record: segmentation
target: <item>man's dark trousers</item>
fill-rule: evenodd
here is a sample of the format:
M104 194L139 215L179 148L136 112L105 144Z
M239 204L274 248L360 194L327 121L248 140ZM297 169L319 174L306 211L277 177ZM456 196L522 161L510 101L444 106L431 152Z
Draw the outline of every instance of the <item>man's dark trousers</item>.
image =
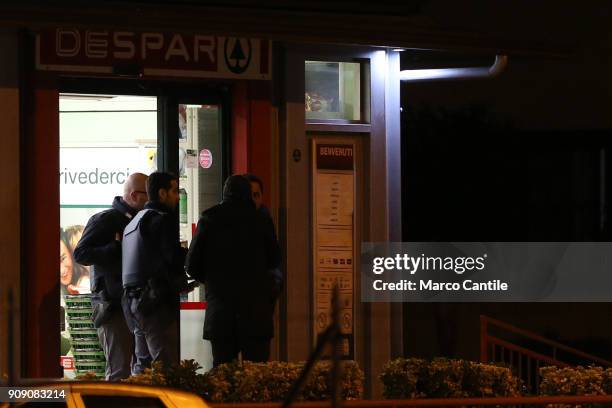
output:
M221 364L232 362L238 358L238 354L242 352L242 359L255 362L268 362L270 354L270 338L262 337L249 337L241 339L237 337L224 339L215 339L211 340L213 359L213 366L215 367Z
M125 321L123 314L123 310L119 307L115 307L111 312L109 319L96 330L105 355L107 359L105 377L106 381L117 381L130 377L130 366L133 358L134 342L134 338Z
M150 368L150 361L155 362L160 361L166 367L179 364L178 325L178 310L174 304L170 304L162 303L152 312L144 314L136 308L139 302L138 295L131 294L127 294L127 302L129 306L129 319L134 328L134 335L136 340L135 349L135 353L137 362L134 366L135 373L139 373L146 368Z

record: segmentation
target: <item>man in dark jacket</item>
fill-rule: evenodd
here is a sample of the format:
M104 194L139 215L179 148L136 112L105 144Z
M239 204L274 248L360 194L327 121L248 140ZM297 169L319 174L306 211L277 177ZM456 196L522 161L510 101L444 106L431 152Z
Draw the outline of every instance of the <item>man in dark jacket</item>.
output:
M91 217L74 252L74 257L77 262L84 265L91 265L91 279L92 303L94 307L94 319L101 345L107 360L105 380L115 381L126 378L130 375L130 366L134 349L134 338L127 326L121 306L121 300L123 291L121 277L122 254L121 249L121 238L125 227L136 214L143 208L147 198L145 189L147 176L141 173L131 174L125 183L122 197L115 197L111 208Z
M206 298L208 304L205 317L203 338L211 341L214 366L234 360L241 351L244 360L267 362L270 352L270 340L273 335L273 314L276 298L274 278L269 271L280 266L280 251L271 219L257 211L251 197L251 187L249 181L242 176L232 176L224 183L223 202L203 212L187 255L187 271L189 275L205 284Z
M270 211L265 205L263 200L264 188L263 181L258 177L253 174L247 173L242 175L250 182L251 188L252 199L255 205L257 211L269 218L273 223ZM275 284L275 290L277 294L280 294L283 284L284 279L281 271L277 268L270 270L270 272L274 278Z
M126 298L126 316L136 338L145 340L136 342L136 357L138 361L134 369L137 373L147 368L148 361L141 362L141 357L150 355L153 361L160 361L166 366L175 365L179 363L178 341L179 293L188 289L184 267L186 249L180 246L178 231L178 205L179 201L178 180L173 174L162 172L154 172L149 177L147 185L148 200L143 210L139 212L124 230L122 280Z

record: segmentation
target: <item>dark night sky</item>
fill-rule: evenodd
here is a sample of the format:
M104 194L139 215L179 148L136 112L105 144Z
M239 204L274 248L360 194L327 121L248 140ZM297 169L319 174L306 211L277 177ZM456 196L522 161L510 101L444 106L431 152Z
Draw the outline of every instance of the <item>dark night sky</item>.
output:
M612 2L594 2L510 1L451 1L424 1L422 12L436 24L450 28L471 29L490 36L553 44L573 53L565 58L510 55L508 67L499 77L489 80L447 81L402 84L403 240L408 241L612 241L611 216L612 160L612 64L610 51L612 31L607 27L611 17ZM603 357L612 357L612 332L606 324L610 314L610 304L541 304L405 304L406 355L430 357L440 355L478 358L478 315L489 315ZM405 51L402 57L403 68L410 68L411 63L427 64L427 56ZM493 55L448 58L459 66L472 61L492 63Z
M603 153L612 158L612 116L610 112L612 97L612 62L607 51L612 30L603 30L611 7L596 6L592 3L582 8L547 8L540 3L527 5L523 2L491 2L474 0L458 2L427 1L422 10L439 24L458 24L497 36L522 36L569 44L574 53L563 58L529 55L510 55L507 69L497 78L484 80L442 81L402 84L403 127L402 132L404 176L404 223L405 239L508 240L599 240L610 238L610 225L601 230L602 217L608 219L612 173L608 164L600 160ZM470 55L454 53L445 63L460 67L471 62L492 64L493 55ZM440 57L403 51L401 68L408 69L416 61L420 67L427 65L428 59L439 63Z

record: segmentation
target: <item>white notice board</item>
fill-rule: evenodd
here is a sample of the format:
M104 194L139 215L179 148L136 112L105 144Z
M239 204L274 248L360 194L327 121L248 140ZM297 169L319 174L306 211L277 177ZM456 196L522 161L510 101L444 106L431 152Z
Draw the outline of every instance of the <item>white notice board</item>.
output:
M313 210L313 301L314 312L313 327L314 339L326 329L331 322L332 290L337 283L340 290L340 307L341 331L344 338L343 342L344 358L354 359L354 275L355 267L354 244L355 184L355 145L350 142L336 143L314 140L312 152Z

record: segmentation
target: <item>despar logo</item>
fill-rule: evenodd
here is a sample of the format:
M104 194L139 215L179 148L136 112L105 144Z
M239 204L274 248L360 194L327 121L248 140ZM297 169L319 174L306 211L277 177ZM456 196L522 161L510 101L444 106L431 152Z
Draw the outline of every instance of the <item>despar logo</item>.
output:
M252 56L252 47L250 39L243 38L227 37L224 42L224 59L227 67L233 74L242 74L248 69Z

